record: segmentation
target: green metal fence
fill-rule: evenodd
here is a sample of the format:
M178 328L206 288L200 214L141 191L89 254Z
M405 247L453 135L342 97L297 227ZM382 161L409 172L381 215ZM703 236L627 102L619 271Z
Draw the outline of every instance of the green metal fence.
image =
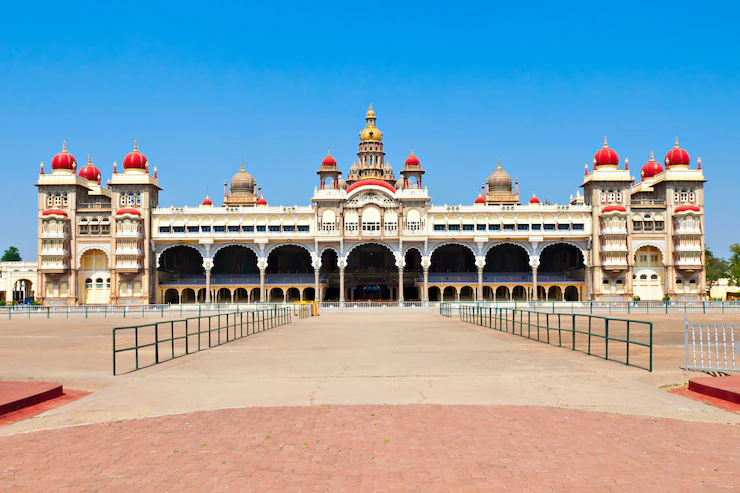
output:
M554 313L607 314L660 314L683 313L740 313L740 301L611 301L590 302L586 301L481 301L460 301L456 302L440 302L440 308L444 305L449 305L446 309L457 314L458 306L465 306L476 305L481 306Z
M112 343L113 375L120 373L117 358L123 353L132 353L134 363L122 373L127 373L168 361L173 359L220 345L291 322L292 309L286 306L223 313L131 326L112 328Z
M649 322L584 314L553 313L473 304L467 305L459 304L456 310L443 303L440 307L440 313L451 318L456 311L460 320L545 343L568 348L591 355L652 371L653 363L653 323Z
M278 303L235 304L237 303L219 304L166 304L134 305L87 305L65 306L43 306L21 305L9 307L0 307L0 320L10 320L14 318L70 318L75 317L90 318L99 317L148 318L157 317L161 318L186 315L200 316L208 314L218 314L240 311L260 310L267 307L290 306L294 304Z

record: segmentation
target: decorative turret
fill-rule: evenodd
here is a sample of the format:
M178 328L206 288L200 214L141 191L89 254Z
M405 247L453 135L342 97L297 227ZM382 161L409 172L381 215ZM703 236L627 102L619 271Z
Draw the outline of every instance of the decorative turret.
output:
M341 184L339 178L342 173L338 168L336 160L331 154L329 150L323 160L317 173L320 177L320 189L339 189ZM330 183L327 186L327 179L331 179ZM342 181L346 189L346 184L343 179Z
M678 136L676 138L674 148L667 152L664 161L667 169L688 169L690 164L690 157L687 151L679 146Z
M224 205L231 206L245 206L254 205L257 199L255 192L256 182L252 175L245 171L244 164L244 160L242 160L241 170L234 175L230 184L230 194L226 191L227 182L224 182Z
M399 173L403 176L403 188L408 189L422 189L422 176L425 172L422 168L419 158L414 154L414 150L412 149L410 154L405 161L403 170Z
M501 166L500 157L498 160L497 169L493 171L486 181L487 190L486 199L487 204L510 205L519 204L518 192L518 180L515 181L515 190L512 192L512 180L510 176Z
M76 170L77 162L73 155L67 151L66 140L63 143L62 151L56 154L53 158L51 163L52 173L61 172L73 172Z
M392 175L392 169L388 170L386 167L384 147L382 141L383 135L376 125L376 117L371 104L366 115L366 126L360 133L360 142L358 146L358 165L354 174L352 169L347 179L350 185L355 181L365 179L381 179L393 185L395 181Z

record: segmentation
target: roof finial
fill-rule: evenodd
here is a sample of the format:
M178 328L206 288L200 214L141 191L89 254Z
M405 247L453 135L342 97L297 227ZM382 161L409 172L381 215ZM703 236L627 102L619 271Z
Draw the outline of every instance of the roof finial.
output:
M44 174L44 164L42 161L40 164L40 174Z
M134 142L134 151L138 151L138 142L136 139Z
M698 165L698 169L700 170L702 169L701 164L701 158L698 158L697 161Z
M330 149L331 148L328 148L327 155L327 156L331 156Z
M585 164L584 167L585 169L584 176L588 175L588 164Z
M654 161L654 152L652 149L650 152L650 161Z
M676 136L675 143L675 148L679 148L679 140L678 136Z
M625 170L629 170L629 162L628 158L625 158Z
M117 163L118 162L114 161L113 166L113 173L116 174L117 172Z
M604 136L604 146L605 148L608 147L607 138L608 137Z
M86 164L91 165L92 165L91 154L88 154L88 163Z
M63 144L62 152L67 152L66 143L66 139L65 141L64 139Z
M244 158L242 158L241 167L241 171L244 172L245 170L244 162Z
M497 169L500 169L498 170L502 169L501 165L501 161L499 156L498 161Z

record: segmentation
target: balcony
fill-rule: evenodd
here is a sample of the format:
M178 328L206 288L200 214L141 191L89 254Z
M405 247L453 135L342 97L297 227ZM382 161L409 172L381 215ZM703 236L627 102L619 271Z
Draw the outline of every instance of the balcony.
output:
M65 257L69 256L69 251L65 249L58 249L42 248L40 255L44 256L61 257Z
M655 207L653 206L665 207L666 203L665 199L639 199L630 201L630 205L634 207Z
M62 231L44 231L46 232L42 232L41 237L43 239L67 239L70 237L69 236L66 232Z
M675 245L673 249L677 252L702 252L703 250L702 246L700 245Z
M144 254L143 253L141 249L137 248L117 248L115 252L116 255L136 256L140 256Z
M336 237L341 236L341 232L338 230L319 230L316 235L322 237Z
M118 261L117 259L115 269L120 273L135 273L139 272L142 268L141 264L124 261Z
M701 229L698 227L677 227L674 231L675 236L676 235L701 235Z
M610 245L606 244L608 245L601 245L601 250L605 252L624 252L628 251L627 245L626 244L614 245Z
M628 266L628 263L626 258L618 260L613 259L602 261L602 268L606 270L617 270L615 271L627 270Z
M138 231L118 231L115 236L118 238L126 238L139 239L143 237L142 233Z
M679 269L692 271L695 270L700 270L704 264L700 257L695 259L680 259L676 260L675 265Z
M601 234L604 235L626 235L628 234L627 230L625 225L625 227L617 228L602 228L601 230Z

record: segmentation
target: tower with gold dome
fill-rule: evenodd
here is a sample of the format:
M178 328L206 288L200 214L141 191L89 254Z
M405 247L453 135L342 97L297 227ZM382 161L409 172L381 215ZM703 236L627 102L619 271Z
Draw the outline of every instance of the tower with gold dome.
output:
M383 133L377 127L375 113L371 104L368 110L365 118L366 124L365 128L359 133L360 141L358 147L357 162L350 171L347 182L350 186L359 180L368 179L375 179L384 181L391 185L395 185L395 179L393 170L388 162L386 161L383 141Z

